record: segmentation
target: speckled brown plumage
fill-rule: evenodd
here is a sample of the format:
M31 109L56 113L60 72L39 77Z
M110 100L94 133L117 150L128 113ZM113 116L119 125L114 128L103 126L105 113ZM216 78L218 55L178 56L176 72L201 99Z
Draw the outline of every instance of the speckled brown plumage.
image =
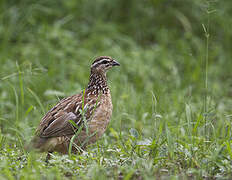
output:
M105 131L110 120L112 113L112 105L110 91L107 85L106 73L108 69L114 66L119 66L119 63L114 60L110 57L106 56L101 56L96 59L92 64L91 69L90 79L87 87L85 91L80 93L63 99L46 114L42 119L37 129L36 134L32 141L32 146L37 149L41 151L50 152L56 151L62 153L68 153L68 148L70 140L77 131L80 126L82 128L80 132L74 142L76 146L82 146L82 148L89 144L94 143ZM77 153L77 149L73 145L72 151ZM83 119L85 119L87 126L83 126ZM76 124L75 126L70 123L70 119Z

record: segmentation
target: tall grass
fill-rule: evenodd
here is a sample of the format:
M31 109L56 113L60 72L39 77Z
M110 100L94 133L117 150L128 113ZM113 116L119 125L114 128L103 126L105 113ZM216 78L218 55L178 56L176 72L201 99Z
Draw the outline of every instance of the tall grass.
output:
M208 141L210 141L208 132L207 131L208 128L206 127L209 127L209 122L207 122L207 117L209 112L208 111L208 78L208 72L209 50L209 46L210 28L210 1L206 1L207 3L207 7L206 11L207 15L207 28L203 23L202 25L205 35L206 40L205 51L206 49L205 62L205 69L204 88L205 89L204 96L204 114L203 114L205 125L205 150L207 150L208 146L207 147ZM208 168L206 169L209 170ZM208 162L207 165L208 166Z

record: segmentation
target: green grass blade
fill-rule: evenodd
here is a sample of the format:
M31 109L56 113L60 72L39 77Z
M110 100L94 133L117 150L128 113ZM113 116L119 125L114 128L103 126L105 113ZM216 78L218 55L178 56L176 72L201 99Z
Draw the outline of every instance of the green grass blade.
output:
M39 98L35 93L36 92L34 92L29 88L27 88L28 90L32 95L35 99L39 105L43 113L44 114L45 114L45 110Z

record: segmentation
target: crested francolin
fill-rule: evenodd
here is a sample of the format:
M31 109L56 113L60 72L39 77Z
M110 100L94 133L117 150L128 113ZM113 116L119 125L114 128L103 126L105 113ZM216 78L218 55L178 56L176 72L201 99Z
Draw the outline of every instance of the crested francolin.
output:
M88 85L86 89L80 93L63 99L49 111L46 114L42 119L36 131L36 136L32 139L31 146L34 148L38 149L43 152L52 152L56 151L64 154L68 153L69 146L71 138L75 135L77 136L74 139L72 148L72 152L77 152L78 147L84 147L89 144L96 142L97 139L103 135L111 118L113 108L111 99L110 90L107 84L106 72L111 68L115 66L121 65L116 61L110 57L106 56L102 56L95 59L91 66L91 71Z

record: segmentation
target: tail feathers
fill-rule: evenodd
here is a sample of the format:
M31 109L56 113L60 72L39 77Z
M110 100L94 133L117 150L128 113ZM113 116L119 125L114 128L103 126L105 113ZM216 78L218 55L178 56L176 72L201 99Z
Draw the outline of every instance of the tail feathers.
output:
M25 150L28 151L36 150L43 151L43 146L46 144L47 138L43 138L36 136L31 140L31 142L25 146Z

